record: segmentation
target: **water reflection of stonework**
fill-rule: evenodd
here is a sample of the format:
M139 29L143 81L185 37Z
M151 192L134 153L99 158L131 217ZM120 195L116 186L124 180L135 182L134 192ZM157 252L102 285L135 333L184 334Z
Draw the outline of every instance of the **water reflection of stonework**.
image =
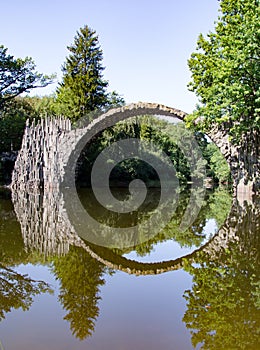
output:
M260 222L260 211L259 200L256 199L254 202L250 202L239 203L234 201L228 217L225 223L218 232L210 244L202 250L209 255L211 259L215 257L219 259L219 254L227 250L235 244L242 253L247 254L260 254L256 251L255 247L259 246ZM258 243L255 241L258 240Z
M46 255L57 254L66 254L69 249L70 240L71 236L70 227L66 226L61 210L62 207L61 202L62 198L56 197L54 193L47 193L43 195L38 193L12 192L12 199L17 217L21 225L21 231L26 249L35 249Z
M80 238L75 231L69 220L64 206L64 202L61 194L56 192L49 191L44 193L39 193L17 192L13 191L12 198L16 214L21 226L22 235L26 249L31 250L36 250L46 255L65 255L69 250L70 245L82 247L94 258L108 267L114 269L118 269L128 273L141 274L156 274L177 269L182 268L185 260L193 261L198 254L206 254L213 260L218 257L221 252L227 249L230 243L234 242L244 248L240 241L241 230L250 237L250 225L259 232L259 212L259 207L255 205L248 206L245 202L246 208L241 207L237 203L233 203L231 211L225 223L215 236L208 242L200 248L182 258L172 260L153 263L143 263L129 260L115 253L109 249L95 246L87 243Z

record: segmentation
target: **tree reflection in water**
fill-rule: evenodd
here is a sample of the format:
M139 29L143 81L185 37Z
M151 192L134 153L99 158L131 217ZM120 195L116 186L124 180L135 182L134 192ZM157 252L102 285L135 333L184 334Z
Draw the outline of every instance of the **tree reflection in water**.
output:
M191 331L192 337L192 345L195 347L202 343L201 349L223 350L230 349L258 349L260 345L259 341L260 317L259 249L260 237L259 202L252 206L245 203L243 207L237 205L232 207L232 211L225 225L235 232L235 239L229 243L228 248L221 250L219 255L214 259L203 252L197 256L193 264L187 264L185 268L193 277L192 289L185 291L184 297L187 301L187 308L183 320Z
M41 261L40 257L36 255L30 256L24 249L24 244L21 236L21 232L7 192L0 192L0 239L1 243L0 248L0 320L5 318L5 314L15 309L22 308L24 311L29 309L33 301L34 296L43 293L52 293L52 290L48 284L43 281L37 281L15 271L15 267L22 263L30 262Z
M90 246L86 241L83 245L72 234L68 221L62 222L62 201L50 195L42 198L37 195L17 195L13 196L15 210L21 226L25 249L21 243L21 234L17 225L13 225L13 242L20 242L11 253L10 246L10 235L4 234L4 216L10 220L10 209L0 208L2 214L0 219L1 241L0 258L2 270L1 281L1 315L14 307L28 309L35 295L49 290L47 285L40 281L34 281L25 276L17 275L11 267L23 262L47 261L60 285L59 300L66 312L65 318L70 324L72 333L79 339L87 338L94 332L95 322L99 314L100 287L105 284L104 275L118 268L135 274L159 273L183 267L193 276L193 286L184 293L188 308L184 315L183 320L192 333L192 343L194 347L202 343L203 349L256 349L259 336L259 269L259 204L243 207L234 202L230 214L225 222L231 203L229 192L217 190L205 198L205 202L197 219L184 234L177 230L188 199L182 196L175 215L165 229L154 238L134 248L141 255L148 254L158 243L173 239L185 247L199 247L204 239L203 228L209 219L214 218L221 228L218 233L205 247L197 250L186 259L181 258L177 261L156 263L156 269L152 263L141 265L141 263L125 259L121 256L128 251L112 250ZM13 280L13 289L6 291L7 281ZM128 268L123 269L122 264L129 264ZM148 265L150 271L144 271Z
M5 267L4 265L0 264L0 321L4 318L6 313L10 312L13 308L16 309L21 308L25 311L28 310L33 302L33 298L35 295L48 292L51 293L52 291L48 284L43 281L37 281L30 278L26 275L23 275L16 272L13 269Z
M106 268L99 262L93 258L82 248L71 246L69 251L65 256L55 257L53 260L53 264L52 269L57 279L59 279L61 286L59 296L59 300L63 306L67 313L64 319L70 322L71 331L76 337L82 340L90 335L94 332L95 322L99 314L98 302L100 298L99 293L99 289L106 281L101 277L105 272Z

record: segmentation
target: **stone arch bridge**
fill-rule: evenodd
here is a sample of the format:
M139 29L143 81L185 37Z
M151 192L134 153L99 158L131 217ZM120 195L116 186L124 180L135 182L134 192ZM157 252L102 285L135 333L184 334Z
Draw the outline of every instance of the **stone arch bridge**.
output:
M71 183L75 175L76 163L84 146L99 132L119 122L131 117L145 115L159 115L174 118L183 121L187 114L177 109L158 104L141 102L113 109L112 109L96 118L86 126L72 129L70 121L61 118L53 119L47 118L40 121L37 125L34 122L31 126L27 123L21 148L16 161L12 177L12 183L11 188L28 190L26 189L52 188L63 183ZM234 189L234 194L241 191L252 192L254 185L251 179L259 179L259 154L250 154L250 160L249 155L241 151L241 148L230 143L228 132L221 127L214 126L207 134L218 147L225 158L230 168L233 179ZM259 182L256 187L259 188Z

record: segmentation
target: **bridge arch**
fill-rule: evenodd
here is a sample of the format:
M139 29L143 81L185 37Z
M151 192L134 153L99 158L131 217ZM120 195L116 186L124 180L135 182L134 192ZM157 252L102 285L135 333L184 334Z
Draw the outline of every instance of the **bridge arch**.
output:
M138 102L140 103L134 103L121 107L110 109L109 111L102 114L85 127L78 128L68 133L66 138L62 142L61 146L63 157L62 161L64 165L64 170L66 175L62 179L67 184L74 180L76 163L85 145L96 135L107 128L113 126L118 122L123 121L132 117L148 115L160 115L169 117L183 121L187 114L180 110L159 104ZM65 152L69 148L72 152Z
M134 103L122 107L114 108L96 118L84 128L78 128L74 130L71 130L63 140L60 146L61 152L63 156L62 160L64 171L62 178L62 182L64 181L65 186L70 184L74 181L75 175L76 164L81 152L87 143L96 135L107 128L113 126L118 122L123 121L132 117L148 115L155 115L169 117L180 121L185 122L185 118L188 114L186 112L160 104L139 102L140 103ZM220 135L220 131L212 128L212 132L207 134L213 142L217 145L227 161L229 166L229 152L230 146L228 138L225 138L223 134Z

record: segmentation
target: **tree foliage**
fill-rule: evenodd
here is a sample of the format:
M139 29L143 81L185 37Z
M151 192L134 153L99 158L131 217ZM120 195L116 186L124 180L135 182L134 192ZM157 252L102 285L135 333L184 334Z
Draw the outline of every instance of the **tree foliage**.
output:
M190 84L190 90L194 91L200 99L200 103L194 113L188 116L187 121L192 124L195 120L198 125L206 130L210 129L212 122L222 123L227 122L230 129L230 135L237 137L243 133L254 129L259 130L260 94L260 48L259 44L260 40L260 22L259 18L260 12L259 0L223 0L220 2L221 14L215 28L215 32L210 32L206 38L201 34L197 42L197 51L192 54L188 62L192 75L192 80Z
M68 117L74 121L78 120L92 111L117 103L122 103L122 99L114 92L110 94L106 91L109 83L103 77L103 72L104 68L102 64L103 54L99 44L98 37L95 32L87 26L83 26L77 33L74 39L74 43L67 47L70 53L65 62L62 68L63 74L63 79L57 91L57 104L56 109L58 113Z
M180 181L185 182L190 179L190 171L187 160L179 149L169 131L171 131L176 137L176 133L171 128L175 128L172 124L170 128L168 123L151 116L145 116L143 117L134 117L118 123L111 127L105 130L96 137L94 141L87 145L81 156L80 161L83 165L79 173L79 182L84 177L88 184L90 180L91 169L95 160L99 153L111 144L120 140L120 139L137 138L144 142L147 142L147 153L151 152L148 142L153 142L160 149L171 159L176 170L177 175ZM153 170L149 164L139 159L131 158L123 161L115 165L110 177L111 183L116 182L121 179L122 185L136 178L140 178L149 185L159 180L157 173ZM184 124L181 131L185 132ZM159 153L156 156L161 157Z
M90 180L92 167L99 153L111 144L121 139L132 138L138 138L148 143L147 152L149 154L149 143L152 142L167 155L173 164L180 183L185 184L191 180L191 172L190 165L193 159L188 159L187 155L191 154L190 149L190 139L191 133L185 127L184 123L179 123L176 125L152 116L145 116L141 117L134 117L108 128L98 135L87 144L80 157L77 178L79 184L90 185ZM111 184L115 183L123 185L136 178L140 178L149 185L155 185L159 181L157 173L146 163L138 159L131 158L116 164L110 175ZM229 180L230 172L227 163L216 146L208 141L203 133L195 133L194 137L201 151L202 155L200 161L206 166L207 176L211 177L216 181L224 182ZM204 174L192 174L200 178ZM181 150L178 144L182 145ZM183 151L185 148L185 155Z
M52 95L38 96L26 96L22 99L26 102L25 103L29 104L34 112L35 116L35 118L43 118L47 116L55 116L56 112L55 111L55 98L56 98L55 94L50 94Z
M17 59L7 53L8 49L1 45L0 48L0 110L9 101L15 97L34 88L44 87L52 83L55 76L48 76L37 72L35 64L32 58L26 57L25 59L17 58Z
M206 149L204 153L207 157L209 168L209 176L210 176L221 183L227 183L231 181L231 176L229 167L224 157L220 152L216 145L213 143L208 143Z
M24 131L27 118L31 120L37 116L33 107L23 98L18 97L11 100L3 106L0 115L1 115L0 122L0 152L3 152L15 150L19 150L20 148Z

